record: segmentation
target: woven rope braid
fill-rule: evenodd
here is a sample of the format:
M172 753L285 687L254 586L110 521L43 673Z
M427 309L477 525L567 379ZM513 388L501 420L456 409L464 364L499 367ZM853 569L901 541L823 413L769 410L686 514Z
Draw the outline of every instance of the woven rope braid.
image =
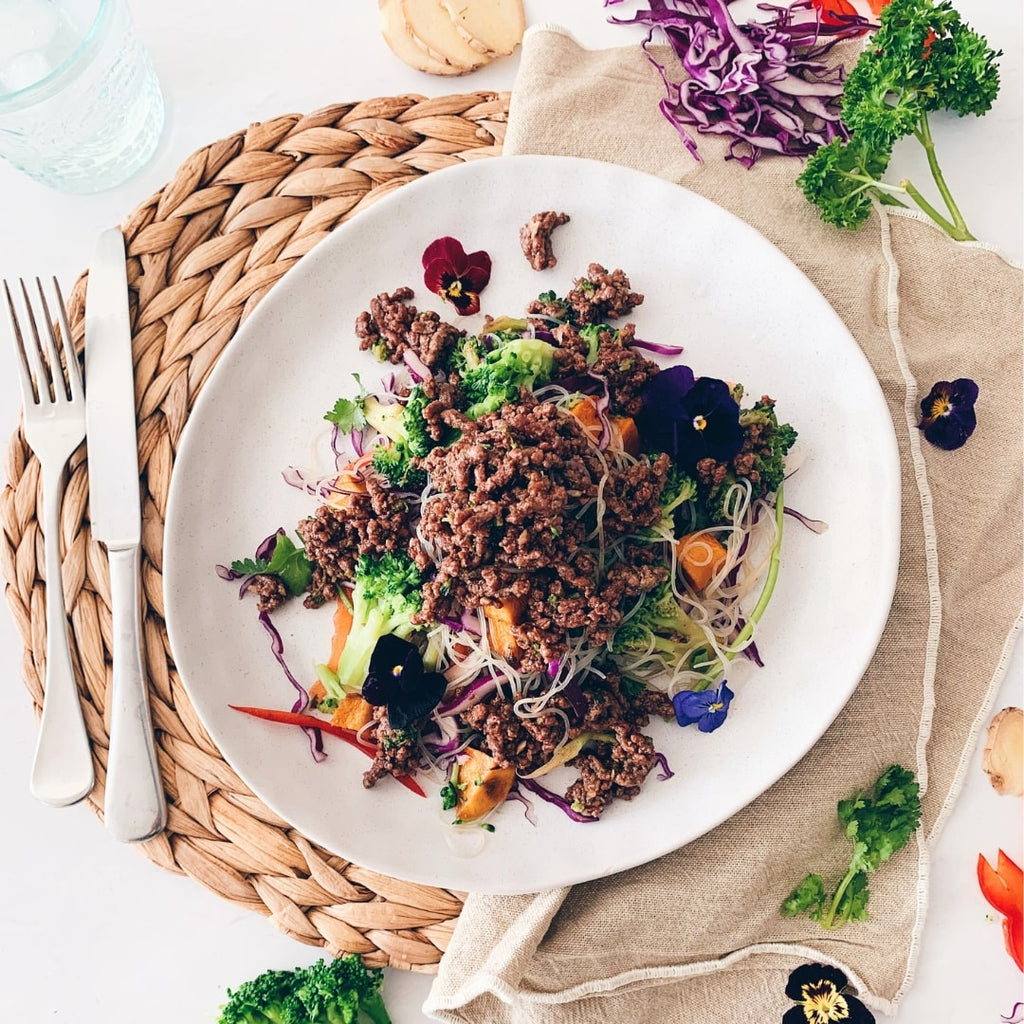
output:
M367 964L434 972L462 907L463 894L403 882L362 868L315 846L262 804L224 761L191 707L177 673L165 631L162 586L163 527L169 484L181 432L203 383L237 328L288 269L336 227L407 181L454 164L501 153L509 94L473 93L432 98L408 95L331 106L305 116L287 115L251 127L193 153L164 188L136 209L122 225L128 252L143 518L142 570L144 654L169 814L167 830L139 848L166 870L187 874L225 900L268 916L285 934L334 954L357 952ZM60 519L64 591L73 637L73 655L98 781L88 801L102 817L112 672L109 580L105 551L91 536L84 445L71 460ZM23 675L39 715L43 696L45 637L43 544L37 515L40 502L39 468L19 429L7 449L7 485L0 500L3 534L0 557L8 602L24 644ZM86 276L82 274L68 299L75 350L82 352Z

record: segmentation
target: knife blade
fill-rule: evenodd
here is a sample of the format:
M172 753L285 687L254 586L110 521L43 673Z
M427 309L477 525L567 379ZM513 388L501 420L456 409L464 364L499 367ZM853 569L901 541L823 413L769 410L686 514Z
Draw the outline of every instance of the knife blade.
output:
M162 830L166 821L166 803L159 772L140 642L140 565L141 519L135 401L125 247L122 231L114 228L99 235L87 283L85 317L85 364L86 432L92 535L104 544L108 553L113 631L110 736L103 816L108 830L117 840L138 843Z

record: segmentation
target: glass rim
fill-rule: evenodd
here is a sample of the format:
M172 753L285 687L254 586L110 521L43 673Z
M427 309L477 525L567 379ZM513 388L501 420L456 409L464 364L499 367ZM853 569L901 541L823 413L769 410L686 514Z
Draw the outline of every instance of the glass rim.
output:
M64 60L42 78L13 92L0 94L0 113L9 108L19 109L35 101L47 98L55 92L60 83L88 53L95 43L105 16L116 0L98 0L95 14L88 28L71 52Z

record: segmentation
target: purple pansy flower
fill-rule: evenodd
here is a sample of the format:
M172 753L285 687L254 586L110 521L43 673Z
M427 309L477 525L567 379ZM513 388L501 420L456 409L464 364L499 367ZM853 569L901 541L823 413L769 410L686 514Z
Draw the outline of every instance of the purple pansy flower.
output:
M799 1004L786 1012L782 1018L783 1024L830 1024L837 1021L846 1024L874 1024L875 1017L860 1000L845 992L849 980L840 969L824 964L814 963L800 966L790 974L785 991L786 995Z
M712 732L725 721L733 695L724 679L716 689L699 691L684 690L675 694L672 699L677 721L681 727L696 723L701 732Z
M677 365L659 372L644 389L642 408L637 418L637 425L648 446L667 453L683 468L693 468L701 459L709 458L724 463L738 453L744 441L744 431L739 422L740 409L725 381L710 377L695 378L689 366Z
M975 430L976 420L974 406L979 394L978 384L969 378L959 378L953 381L940 381L934 384L930 392L921 402L922 417L918 424L929 442L945 450L954 450L962 446Z
M414 644L392 634L385 634L379 638L370 659L368 674L362 688L362 697L374 706L386 705L389 723L393 729L403 729L415 720L428 714L439 703L447 684L444 676L437 672L425 672L420 652Z

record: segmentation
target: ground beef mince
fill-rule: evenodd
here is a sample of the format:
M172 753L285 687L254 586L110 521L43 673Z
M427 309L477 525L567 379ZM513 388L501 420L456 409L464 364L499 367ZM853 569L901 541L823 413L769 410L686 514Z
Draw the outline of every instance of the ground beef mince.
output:
M522 650L522 669L535 672L567 649L567 633L584 631L591 642L604 643L620 620L619 603L631 584L636 594L664 578L662 570L641 561L634 567L632 584L619 568L602 577L593 555L581 546L596 529L599 499L607 509L602 528L609 539L652 524L660 514L659 499L670 463L666 456L620 468L603 462L575 418L525 392L519 403L463 424L463 435L449 447L435 449L423 460L434 489L422 508L419 536L436 562L436 574L424 585L424 603L417 620L436 621L512 596L524 599L528 612L513 629Z
M363 786L370 789L378 780L386 775L401 776L415 775L417 770L423 766L420 751L417 731L413 729L393 730L389 724L385 706L374 707L373 722L366 734L367 742L376 742L377 748L373 762L363 776Z
M257 608L259 612L272 612L288 598L288 591L281 578L275 575L256 575L251 578L247 587L247 592L257 594Z
M460 722L479 735L473 744L485 750L500 765L514 765L520 774L530 774L548 763L563 743L586 733L614 738L591 741L568 765L578 771L578 779L566 790L565 797L579 812L596 818L614 797L628 799L635 795L658 759L652 740L640 731L648 722L648 699L627 698L620 688L620 678L614 666L608 666L605 679L592 675L571 701L563 691L550 698L539 715L525 718L517 716L509 699L500 692L460 714ZM671 712L671 704L666 695L661 695Z
M522 250L532 268L538 271L554 267L557 263L557 258L553 255L551 236L554 229L568 222L570 218L567 214L545 211L534 215L520 230L519 235Z
M359 313L354 326L361 350L372 350L380 359L396 364L402 363L405 350L410 349L431 369L438 367L465 333L440 319L437 313L430 311L419 312L415 306L407 304L414 294L411 288L401 287L391 294L381 293L370 301L370 310Z
M644 300L644 296L631 291L629 279L620 268L610 272L598 263L590 263L585 277L578 279L566 297L576 322L582 324L599 324L627 315Z
M641 409L643 391L648 382L661 370L658 364L642 355L631 346L634 325L628 324L616 338L610 335L601 342L591 371L606 381L609 397L609 410L612 414L633 417L637 416Z
M412 549L413 531L407 501L385 486L379 477L371 471L362 475L367 489L365 493L350 492L345 494L343 504L319 506L313 515L299 523L296 528L304 542L307 556L313 564L312 580L308 588L305 603L308 608L336 599L340 583L353 579L358 559L364 555L379 557L388 551L408 554L416 560L418 552Z

